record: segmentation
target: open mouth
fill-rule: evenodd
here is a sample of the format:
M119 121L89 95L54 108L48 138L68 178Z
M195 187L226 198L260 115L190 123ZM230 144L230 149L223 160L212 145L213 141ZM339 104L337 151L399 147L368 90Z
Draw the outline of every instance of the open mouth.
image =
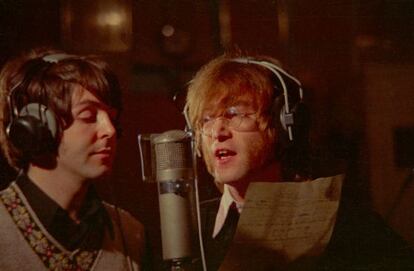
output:
M226 149L217 149L215 152L215 157L220 160L225 160L237 154L236 153L236 152Z

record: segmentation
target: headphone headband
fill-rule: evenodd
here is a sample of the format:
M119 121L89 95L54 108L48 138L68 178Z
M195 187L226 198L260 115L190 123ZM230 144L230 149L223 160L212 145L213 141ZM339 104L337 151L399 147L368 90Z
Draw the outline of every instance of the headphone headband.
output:
M14 99L15 92L24 84L31 78L27 78L27 73L21 83L19 83L12 87L7 97L7 101L9 105L9 109L11 121L13 120L15 116L18 116L19 112L16 106ZM54 64L66 59L72 58L76 58L78 56L65 53L51 53L53 54L48 54L38 59L39 60L40 60L45 64Z
M52 63L58 63L60 61L71 58L75 58L77 56L64 53L55 53L57 54L52 54L46 55L41 59L45 62Z
M246 64L255 64L264 67L272 72L278 79L282 87L284 99L284 105L280 116L280 120L283 126L288 132L289 139L293 142L293 131L292 127L294 124L294 119L293 112L290 107L288 90L285 82L282 76L282 74L290 79L296 83L298 87L299 97L300 103L303 99L303 92L301 83L298 79L291 75L280 67L273 63L265 60L260 60L249 57L243 58L235 58L230 61Z
M299 88L299 99L303 101L303 92L301 82L296 78L288 73L280 67L275 64L268 61L261 60L257 60L253 58L235 58L231 61L246 64L256 64L264 67L271 71L272 71L272 73L276 75L279 80L281 84L283 89L283 93L285 97L286 113L290 113L288 100L287 99L288 96L287 89L286 85L280 73L284 75L289 78L297 84Z
M17 96L19 91L26 91L37 74L41 74L48 69L48 67L62 60L76 57L76 56L63 53L56 53L28 60L22 67L23 71L23 79L13 86L7 96L7 101L9 108L9 122L6 129L6 132L10 140L15 147L27 155L35 155L47 152L54 151L56 144L56 140L59 129L59 125L54 112L49 109L47 105L37 102L30 101L30 99L24 101L20 108L18 108ZM47 95L42 88L42 95L47 96Z
M293 130L292 128L294 124L294 110L291 110L289 100L289 96L287 87L282 75L290 79L297 84L298 88L299 104L303 99L303 91L301 83L299 80L284 70L280 67L273 63L265 60L259 60L254 58L248 57L242 57L230 59L231 62L235 62L245 64L253 64L261 66L269 70L277 77L279 82L282 87L284 99L284 105L280 113L280 121L284 129L287 130L290 141L293 141ZM188 114L188 104L185 104L183 112L187 125L186 130L192 130L191 123Z

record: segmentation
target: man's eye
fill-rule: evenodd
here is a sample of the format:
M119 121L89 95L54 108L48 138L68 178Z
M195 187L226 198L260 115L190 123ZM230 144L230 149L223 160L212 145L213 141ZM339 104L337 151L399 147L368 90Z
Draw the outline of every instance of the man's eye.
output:
M204 116L202 119L202 124L208 123L209 122L213 120L214 118L210 116Z
M237 108L235 107L231 107L229 108L228 109L224 114L224 117L228 119L231 119L240 115L241 115L241 114Z
M95 122L96 120L96 113L90 110L84 110L86 111L82 111L78 116L78 120L79 119L86 122Z

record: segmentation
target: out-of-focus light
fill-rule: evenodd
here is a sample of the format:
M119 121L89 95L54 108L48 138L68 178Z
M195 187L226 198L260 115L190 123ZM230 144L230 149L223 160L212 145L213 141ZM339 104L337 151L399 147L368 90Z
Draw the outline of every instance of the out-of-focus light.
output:
M132 26L133 22L132 17L132 0L126 0L121 1L117 0L101 0L87 1L65 0L62 3L62 43L69 48L81 51L94 51L123 52L129 50L132 45Z
M165 37L169 37L173 36L175 32L175 28L171 25L167 24L162 27L162 31L161 31L163 36Z
M222 45L226 48L228 48L231 44L232 40L231 21L231 17L230 4L228 0L221 0L223 1L219 1L219 14L220 36L220 40Z
M122 16L124 15L120 13L115 11L110 11L110 12L98 14L97 19L98 24L102 26L118 26L122 24L125 20L125 16Z
M362 48L370 48L376 46L378 43L378 41L376 37L375 36L367 35L358 35L355 40L355 43L357 47Z

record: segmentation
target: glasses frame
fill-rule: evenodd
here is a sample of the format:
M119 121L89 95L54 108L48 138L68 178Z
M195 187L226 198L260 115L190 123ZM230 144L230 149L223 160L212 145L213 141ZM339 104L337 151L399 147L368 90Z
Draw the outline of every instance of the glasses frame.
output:
M244 113L236 112L231 112L230 108L234 108L232 107L234 106L227 108L224 112L214 117L208 117L210 118L207 122L212 124L209 124L210 128L205 128L205 126L206 122L200 120L197 126L202 135L209 136L213 135L212 134L212 130L217 120L221 118L224 121L223 124L232 129L239 132L245 132L253 130L251 128L247 129L240 129L244 120L249 119L251 119L257 126L257 115L254 119L249 116L255 115L259 112L248 112ZM236 126L235 124L235 117L239 117L240 118L239 122Z

